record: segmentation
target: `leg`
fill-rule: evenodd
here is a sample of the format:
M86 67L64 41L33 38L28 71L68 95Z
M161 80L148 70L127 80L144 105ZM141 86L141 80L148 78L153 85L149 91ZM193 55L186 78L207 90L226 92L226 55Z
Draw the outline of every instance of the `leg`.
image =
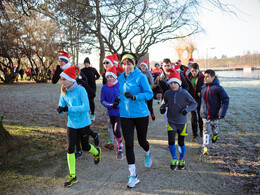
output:
M107 148L113 150L114 148L114 144L113 146L114 142L114 136L113 127L110 120L110 118L108 115L108 128L109 138L109 142L105 144L105 148Z
M197 129L197 115L196 111L191 111L191 122L192 126L193 138L196 138L198 136Z
M147 152L148 150L149 152L149 144L147 140L147 134L149 119L148 115L147 117L135 118L134 120L134 124L136 128L138 141L140 146Z
M95 109L95 107L94 98L90 98L89 101L90 107L91 115L94 115Z
M211 129L210 120L208 120L204 118L202 119L203 121L203 143L204 149L203 154L208 154L208 148L210 144L210 133Z
M122 131L125 142L126 153L127 161L129 165L131 164L135 164L134 147L134 124L133 119L129 118L119 118L121 119L121 123Z
M197 110L198 116L198 120L200 132L200 137L204 136L203 135L203 123L202 119L200 115L200 109L198 105Z
M211 120L211 124L213 135L212 139L212 143L215 143L217 140L219 132L218 124L218 120L217 119L215 120Z
M168 145L172 158L170 167L172 170L176 170L177 168L178 162L176 153L175 138L176 134L176 130L177 130L175 125L167 123L167 127L168 139Z
M155 117L153 109L153 97L151 100L147 101L148 110L150 111L151 117L154 122L155 118Z

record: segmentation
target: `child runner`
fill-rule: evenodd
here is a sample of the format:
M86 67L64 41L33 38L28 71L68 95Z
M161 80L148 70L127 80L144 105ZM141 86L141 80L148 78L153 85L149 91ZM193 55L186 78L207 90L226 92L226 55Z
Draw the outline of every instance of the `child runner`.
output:
M97 164L101 161L101 148L96 148L87 141L89 141L90 127L91 122L89 112L90 108L89 105L88 96L86 91L83 87L78 85L76 81L77 73L75 72L80 70L76 67L72 66L64 70L60 75L62 84L59 105L57 109L58 113L68 112L67 131L67 145L68 143L67 152L67 158L69 170L70 174L68 178L68 181L64 183L64 187L69 187L75 183L77 183L76 170L76 163L75 156L74 152L76 143L80 136L83 151L88 151L94 155L94 163Z
M199 66L197 63L193 63L191 66L190 71L192 71L188 74L187 79L190 86L189 88L189 92L191 95L196 101L198 103L197 110L191 111L191 120L193 136L193 140L195 141L195 140L198 136L198 123L199 125L200 133L200 137L202 137L203 133L203 124L202 119L200 116L200 104L201 100L200 95L201 88L204 83L204 77L203 73L199 70Z
M173 69L169 69L170 75L169 73L168 84L170 85L170 89L165 92L160 110L161 114L164 114L166 111L166 107L168 107L167 113L167 117L168 121L167 124L168 140L168 144L170 152L172 156L172 159L170 167L172 170L176 170L177 168L181 169L185 169L185 160L184 162L185 150L186 148L184 143L184 139L187 134L187 119L186 114L193 110L197 107L197 103L188 92L181 87L182 82L181 81L180 75L177 71ZM178 143L180 154L179 162L177 159L175 141L175 136L178 132Z
M117 157L118 161L123 159L123 155L122 148L123 148L121 132L120 129L121 125L119 109L119 99L118 99L120 95L119 88L119 84L117 79L116 66L112 66L107 68L105 76L106 76L108 83L107 83L102 87L101 92L101 99L100 97L101 104L107 108L109 117L111 122L114 135L115 139L117 143Z
M208 153L208 148L210 144L210 131L212 130L213 134L212 141L214 144L217 140L219 131L218 126L218 120L224 118L226 114L228 108L229 102L229 98L227 94L222 86L220 86L218 78L215 75L215 71L210 69L209 69L205 71L204 83L206 83L202 86L201 93L201 103L200 114L202 118L203 122L203 155L207 155Z

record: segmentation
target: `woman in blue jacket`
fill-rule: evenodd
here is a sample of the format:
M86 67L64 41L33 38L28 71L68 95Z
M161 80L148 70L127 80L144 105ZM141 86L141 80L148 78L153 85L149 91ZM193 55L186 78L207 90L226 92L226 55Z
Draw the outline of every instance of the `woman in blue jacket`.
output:
M150 168L152 164L151 155L147 138L147 133L149 118L149 111L147 107L146 101L150 100L153 96L153 93L149 84L146 76L136 67L137 61L135 54L128 52L124 52L121 56L121 61L124 72L118 77L119 84L120 98L121 100L119 105L120 109L120 114L122 131L125 141L126 155L130 173L129 180L126 187L134 187L140 181L136 174L134 149L134 128L136 128L138 141L140 145L145 151L145 167Z

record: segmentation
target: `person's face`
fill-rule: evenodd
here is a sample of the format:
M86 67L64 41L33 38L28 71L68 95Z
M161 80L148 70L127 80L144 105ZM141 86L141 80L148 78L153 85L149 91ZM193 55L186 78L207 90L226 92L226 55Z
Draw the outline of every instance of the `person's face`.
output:
M70 81L61 76L61 81L62 85L66 86L64 87L69 87L73 85L73 82Z
M133 65L128 59L124 59L122 62L122 66L126 74L129 74L132 70L133 72L134 67L134 63Z
M86 62L85 64L84 64L87 69L90 65L90 64Z
M163 62L163 69L166 73L167 71L167 70L171 68L171 63L170 62L168 63Z
M106 61L106 59L103 63L103 64L105 68L106 70L107 68L112 66L109 61Z
M158 65L156 65L155 68L158 69L161 67Z
M141 70L142 72L146 71L146 66L142 64L141 66Z
M215 78L215 76L211 77L211 75L207 73L205 73L204 78L204 82L205 84L209 84L212 83Z
M112 83L116 80L112 75L108 75L107 77L107 81L110 83Z
M170 83L170 88L174 91L178 91L179 87L179 84L176 82L174 81Z
M197 69L191 68L191 71L192 77L196 78L198 76L199 70L200 69Z
M59 59L59 63L60 67L62 67L67 64L61 59Z

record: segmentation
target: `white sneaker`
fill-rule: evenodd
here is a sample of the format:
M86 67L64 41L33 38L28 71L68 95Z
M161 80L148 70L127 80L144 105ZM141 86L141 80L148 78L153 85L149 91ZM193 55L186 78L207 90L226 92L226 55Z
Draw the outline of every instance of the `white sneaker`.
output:
M126 187L132 188L133 187L140 182L139 178L136 176L129 176L129 181L126 185L128 186Z

